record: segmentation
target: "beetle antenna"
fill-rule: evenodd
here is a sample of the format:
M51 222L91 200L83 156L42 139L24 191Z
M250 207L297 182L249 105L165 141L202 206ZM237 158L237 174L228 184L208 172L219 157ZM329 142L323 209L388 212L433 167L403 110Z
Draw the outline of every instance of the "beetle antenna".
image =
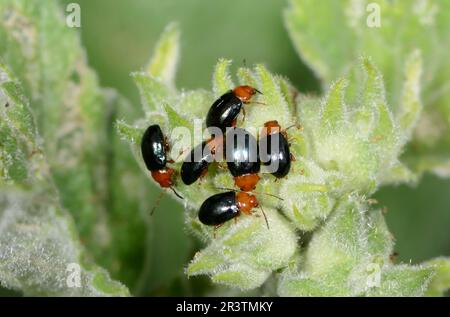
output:
M267 227L267 229L271 230L270 229L269 224L266 214L263 209L261 205L258 207L260 207L266 223Z
M273 197L278 199L282 201L284 201L284 199L276 195L268 193L261 192L257 192L253 191L251 192L253 193L261 195L265 195Z
M184 154L188 149L189 148L184 148L181 150L180 151L175 161L177 161L183 154L184 156Z
M172 164L176 163L176 160L177 162L179 158L186 152L187 148L183 149L181 149L178 154L178 155L175 159L171 159L167 161L168 163Z
M232 189L234 188L220 187L214 187L219 190L224 190L237 192L239 191L240 193L240 190Z
M263 93L259 90L255 88L254 88L257 93L263 95Z
M261 195L267 195L278 199L283 201L284 199L280 197L273 194L268 193L260 192L251 191L251 193L253 193ZM216 187L216 189L223 190L225 190L237 192L246 192L244 191L231 188L221 187Z
M213 238L216 239L216 235L217 229L219 229L223 224L224 223L217 225L214 226L213 233Z
M266 103L255 101L251 101L248 103L252 104L267 105Z
M174 193L178 198L183 199L184 199L173 187L169 187Z
M297 123L295 124L291 124L293 125L289 126L282 131L287 131L287 130L292 128L295 127L299 129L301 128L301 125Z
M163 190L158 196L155 202L154 206L150 212L150 216L152 216L154 213L156 209L159 205L165 192Z

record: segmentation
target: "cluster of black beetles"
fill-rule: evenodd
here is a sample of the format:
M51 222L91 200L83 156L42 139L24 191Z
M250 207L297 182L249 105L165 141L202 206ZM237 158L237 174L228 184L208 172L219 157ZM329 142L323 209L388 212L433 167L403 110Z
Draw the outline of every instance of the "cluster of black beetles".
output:
M218 227L230 219L236 219L242 213L251 214L253 209L260 206L256 196L249 192L253 191L260 178L259 174L261 164L267 165L276 163L277 168L270 173L277 178L281 178L287 175L291 166L291 162L294 158L290 152L286 129L282 130L276 120L266 122L259 136L258 141L249 133L243 129L236 127L237 118L242 109L245 119L245 110L243 105L250 103L253 96L262 93L252 86L239 86L224 94L213 103L206 117L206 125L209 130L218 129L223 133L216 137L212 132L211 138L194 147L183 162L180 173L183 183L190 186L207 173L209 164L215 160L216 153L227 145L226 139L232 134L244 134L245 142L235 143L230 151L225 151L226 157L227 165L239 190L231 190L211 196L204 201L200 208L198 215L199 219L203 224ZM144 161L154 180L159 183L162 188L171 188L178 197L183 199L173 188L175 171L166 165L175 161L167 159L167 155L169 148L169 144L159 125L152 125L147 128L142 138L141 149ZM264 161L260 153L252 157L251 144L265 144ZM272 138L277 138L277 148L271 147ZM262 208L261 209L268 227L267 219Z

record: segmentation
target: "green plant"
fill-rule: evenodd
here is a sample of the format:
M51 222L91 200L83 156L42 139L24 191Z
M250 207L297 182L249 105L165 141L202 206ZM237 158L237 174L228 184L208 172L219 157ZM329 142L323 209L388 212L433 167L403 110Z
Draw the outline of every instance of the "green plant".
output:
M231 60L220 59L214 71L211 90L179 90L174 81L179 55L179 30L176 24L169 25L162 36L145 71L131 74L141 93L145 116L132 125L125 123L134 111L129 103L115 91L101 88L95 74L87 65L76 31L65 26L57 5L53 1L4 0L0 5L0 187L0 285L30 295L124 296L154 290L176 277L188 251L188 245L176 221L159 222L148 215L153 202L147 198L150 181L139 152L139 144L144 129L151 123L159 123L166 132L181 126L193 130L193 120L202 121L211 103L238 82L253 85L265 93L258 98L268 105L249 105L244 128L256 128L275 117L284 127L298 122L303 129L291 129L292 151L297 157L289 176L275 186L272 176L265 175L256 190L284 197L282 202L264 195L261 199L270 224L268 231L262 216L240 217L238 224L228 223L218 230L214 239L211 229L199 223L196 212L202 201L218 191L216 187L233 187L232 180L227 172L213 169L201 185L175 185L185 198L185 227L206 245L186 267L187 276L208 275L214 283L260 294L276 294L284 296L322 295L388 295L392 296L441 295L450 285L450 259L441 257L419 265L393 264L393 240L384 222L383 209L374 205L371 195L384 184L417 182L422 171L430 170L448 176L448 108L446 104L448 64L443 47L448 45L448 10L435 10L436 2L417 1L415 15L405 16L399 13L410 8L404 3L383 3L383 11L388 14L383 23L402 23L398 34L382 34L356 25L364 21L364 15L348 15L348 8L364 9L365 1L330 2L336 15L328 16L331 9L309 1L292 1L285 14L285 21L294 44L302 57L322 80L324 93L321 97L302 94L284 77L270 73L264 65L238 69L235 80L230 75ZM160 247L161 226L175 226L177 252L169 252ZM66 282L70 263L80 266L81 287L70 287ZM373 48L386 40L399 53L394 60L387 51ZM325 19L313 19L304 14L313 7ZM163 274L149 269L158 259L165 267ZM170 140L183 149L191 146L186 141ZM433 38L421 32L425 24ZM125 143L131 144L131 156ZM117 132L125 142L116 139Z
M383 77L370 58L364 57L354 66L351 75L335 80L322 98L302 95L285 78L271 74L263 65L256 65L253 69L241 68L236 72L239 83L253 85L265 93L259 98L268 106L250 106L243 127L256 129L275 117L283 127L299 122L304 129L288 132L293 140L292 151L298 157L288 178L281 180L276 187L270 175L265 174L256 191L279 195L285 200L281 203L274 199L265 197L263 202L270 224L270 231L266 228L261 217L242 217L237 224L228 223L218 230L217 237L213 238L212 231L197 220L196 213L202 201L212 194L218 192L217 187L232 187L231 178L226 171L213 170L201 185L185 186L179 182L174 186L185 197L186 223L192 232L209 245L189 263L186 273L190 275L208 274L214 282L246 290L261 286L274 271L279 279L277 290L279 295L423 295L435 274L435 267L426 263L420 266L394 265L391 260L393 241L387 229L380 210L370 206L368 197L380 186L389 183L409 182L417 178L399 159L422 110L419 91L422 66L421 52L415 51L406 60L403 72L401 97L395 109L389 105L384 86ZM158 123L168 131L181 125L192 130L194 120L202 120L213 100L236 85L229 74L230 60L219 60L214 71L212 92L201 90L179 92L173 87L179 36L175 25L170 25L161 37L147 71L133 74L142 95L146 120L132 126L118 120L117 127L122 137L130 143L137 160L143 166L139 150L140 139L146 126L151 123ZM297 232L313 232L310 241L303 241ZM381 283L375 287L369 280L379 273ZM190 148L189 142L178 146L182 148ZM176 163L179 168L181 158Z
M402 158L418 174L428 170L444 177L449 176L450 122L450 108L447 101L450 93L448 78L450 63L446 56L446 49L450 44L450 4L446 1L430 1L426 0L406 1L376 1L380 11L382 28L371 28L366 25L368 0L353 0L321 2L292 0L289 7L285 12L285 23L295 48L304 61L312 68L325 86L343 74L360 54L370 55L386 79L389 103L395 111L407 92L402 88L404 75L409 56L416 50L420 52L424 65L420 83L420 99L415 107L420 107L419 103L424 105L424 113L418 118L419 122L414 128L410 142ZM316 15L323 17L317 20Z
M103 148L107 139L106 118L108 114L104 109L104 98L94 74L85 64L84 53L79 46L75 33L64 26L57 5L48 1L43 4L26 1L3 1L0 7L1 20L0 25L0 50L3 60L9 66L1 65L0 98L1 102L0 163L1 208L0 213L2 220L0 244L0 282L2 286L22 291L25 295L129 295L127 288L119 283L111 280L108 273L93 263L85 248L92 254L98 246L107 243L101 232L105 226L104 189L103 178L96 175L105 172L106 151L96 151ZM81 288L68 288L66 267L72 262L81 266ZM79 240L78 233L82 236L84 243Z

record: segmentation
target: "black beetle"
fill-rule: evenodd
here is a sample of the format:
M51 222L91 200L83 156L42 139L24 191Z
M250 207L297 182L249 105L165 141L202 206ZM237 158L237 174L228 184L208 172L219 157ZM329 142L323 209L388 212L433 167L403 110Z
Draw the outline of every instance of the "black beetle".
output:
M174 183L173 179L172 179L175 172L173 168L167 167L168 162L166 153L169 149L169 145L167 139L163 134L159 125L151 125L146 130L143 135L141 142L141 151L143 159L147 168L151 173L153 179L163 188L170 188L179 198L183 198L171 187Z
M144 161L148 170L152 171L162 169L166 167L167 160L166 155L167 150L168 151L169 147L168 143L162 132L162 131L159 125L150 125L146 130L143 135L141 143L141 150Z
M243 191L249 191L254 190L260 178L258 174L260 170L260 162L258 154L257 141L250 133L243 129L239 128L232 128L226 133L225 154L228 168L234 178L235 185Z
M273 120L265 123L263 133L259 141L259 155L263 165L275 168L275 170L271 170L271 174L278 178L284 177L290 172L291 162L294 158L290 151L286 130L282 131L277 121ZM271 146L275 143L275 147Z
M244 85L245 86L239 86L234 89L229 91L216 100L210 108L206 117L206 124L207 128L214 127L219 128L223 133L227 127L235 126L237 118L241 110L244 103L250 103L251 98L257 93L262 93L253 87Z
M200 222L206 225L210 225L218 227L230 219L238 217L242 212L250 216L252 209L259 206L259 204L255 196L244 192L238 192L230 191L222 193L216 194L206 199L201 206L198 215Z
M209 164L213 162L215 158L216 154L222 147L222 137L216 137L203 142L191 150L191 151L185 159L181 167L181 178L184 184L190 185L197 181L201 177L202 177L207 173Z

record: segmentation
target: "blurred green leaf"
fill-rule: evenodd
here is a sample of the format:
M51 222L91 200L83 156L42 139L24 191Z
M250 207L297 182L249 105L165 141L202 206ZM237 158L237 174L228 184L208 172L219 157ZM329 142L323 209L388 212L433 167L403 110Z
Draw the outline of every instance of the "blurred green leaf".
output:
M368 9L369 0L334 0L320 3L310 0L291 0L289 8L285 12L285 23L296 50L321 79L324 87L336 78L346 73L353 62L360 55L370 56L379 67L386 80L388 93L387 98L405 131L406 139L412 133L414 126L413 142L404 156L407 163L420 173L426 170L431 170L442 176L450 175L448 167L450 159L450 108L447 101L450 95L448 74L450 69L445 47L450 46L450 7L448 1L443 0L387 1L378 1L381 23L380 27L369 27L367 20L373 12ZM425 112L421 119L417 118L423 101ZM418 55L422 56L424 68L422 72ZM404 82L405 74L409 79ZM391 49L381 49L387 46Z
M51 177L58 187L63 205L73 214L77 228L86 247L99 263L108 268L112 275L127 283L134 291L140 281L149 282L144 273L153 248L147 242L149 226L147 213L153 201L148 199L148 187L132 157L118 140L112 127L116 115L129 116L133 111L132 107L113 91L100 89L96 75L87 65L84 52L80 45L77 30L66 27L58 5L54 2L8 1L0 4L0 14L6 17L0 24L0 55L14 67L32 100L33 110L38 116L38 125L43 136L42 141L52 173ZM14 175L25 177L19 158L10 169Z
M37 133L28 103L24 97L18 81L4 65L0 65L0 97L5 104L0 109L0 165L2 169L0 181L0 217L2 225L0 227L0 285L19 291L26 295L93 296L125 296L129 294L128 289L120 283L113 281L105 270L92 264L86 257L85 251L78 238L73 220L67 212L59 205L59 194L54 184L40 144L40 137ZM72 285L68 282L71 278L71 265L79 269L79 285Z
M450 259L445 257L440 257L426 262L427 265L434 266L436 270L436 274L434 275L426 292L426 296L441 296L445 295L445 292L450 289Z
M103 254L111 242L110 233L107 227L107 213L105 207L106 192L107 136L107 121L111 111L104 106L104 100L95 75L87 65L84 52L80 45L76 30L67 27L56 1L43 1L5 0L0 5L0 40L0 56L12 69L23 84L26 95L30 98L32 110L36 117L37 125L42 136L42 145L52 172L52 176L59 190L63 206L72 213L81 236L91 252L96 255L103 264L108 265L109 257Z
M183 273L182 268L187 259L187 255L190 245L182 229L183 223L183 215L175 210L168 210L165 204L154 206L158 199L155 195L149 195L150 185L150 174L144 166L140 150L140 143L142 135L148 125L146 120L139 120L132 126L117 118L127 117L131 105L118 97L116 101L115 128L120 137L130 145L132 155L125 144L111 134L110 139L114 140L114 152L116 156L113 165L113 172L110 183L112 187L111 196L112 221L116 224L113 228L119 259L124 259L120 264L120 272L132 285L133 293L139 295L152 293L165 286ZM173 81L176 63L172 59L177 59L178 41L178 28L173 24L168 26L155 49L149 70L151 74L141 72L132 74L142 96L147 119L159 124L164 127L183 126L191 127L192 123L166 102L175 103ZM173 245L173 252L167 252L166 245ZM150 217L150 212L156 206L155 216ZM168 122L174 126L167 124L168 118L174 119ZM167 59L165 54L169 54L171 59Z

